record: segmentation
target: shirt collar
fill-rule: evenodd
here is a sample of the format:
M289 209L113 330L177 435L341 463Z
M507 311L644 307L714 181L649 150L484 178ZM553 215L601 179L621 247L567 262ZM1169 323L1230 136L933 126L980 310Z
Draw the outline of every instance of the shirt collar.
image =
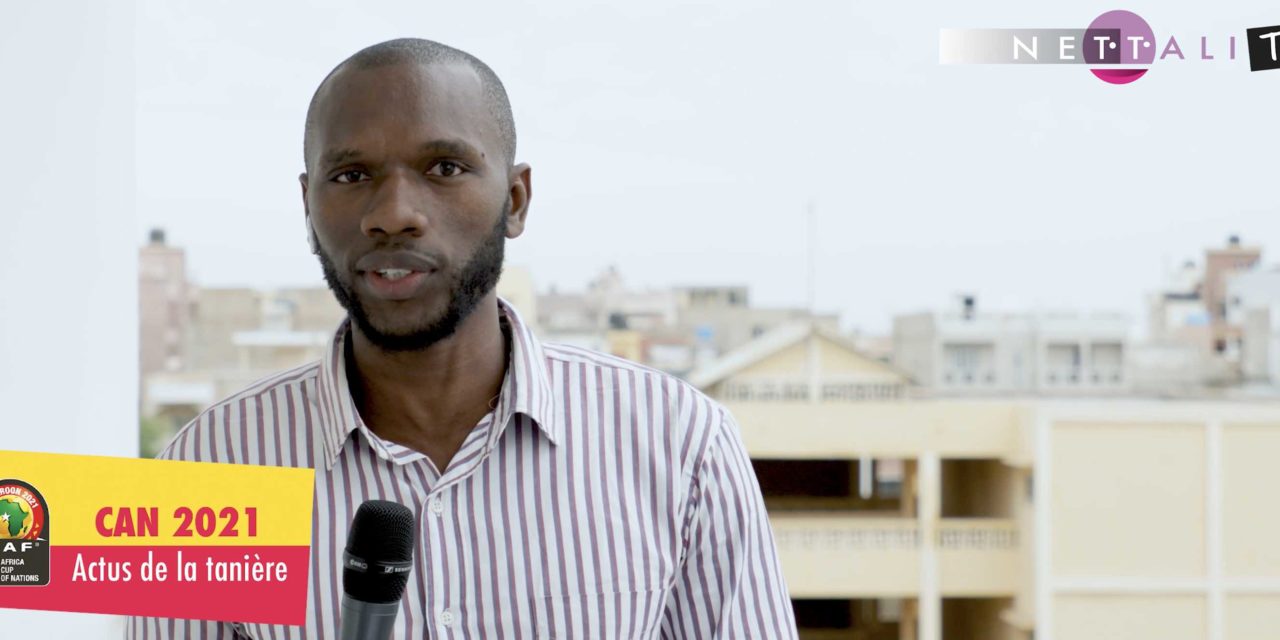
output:
M542 345L514 308L500 296L497 300L501 317L505 318L511 330L511 337L507 368L495 411L496 421L492 429L494 440L516 413L529 417L554 446L560 438L560 408L553 395L545 354ZM350 319L341 323L328 343L321 364L318 387L321 433L322 458L330 469L352 432L363 426L351 395L345 367L345 344L350 334Z

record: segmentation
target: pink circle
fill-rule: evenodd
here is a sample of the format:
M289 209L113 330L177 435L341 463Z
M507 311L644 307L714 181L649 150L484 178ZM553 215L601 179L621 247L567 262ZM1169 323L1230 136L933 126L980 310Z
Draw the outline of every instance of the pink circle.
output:
M1151 65L1155 59L1155 35L1149 24L1140 16L1127 10L1114 10L1105 13L1094 19L1086 30L1082 47L1086 63L1097 66L1090 69L1096 77L1113 84L1128 84L1145 75L1147 69L1132 68L1137 65Z

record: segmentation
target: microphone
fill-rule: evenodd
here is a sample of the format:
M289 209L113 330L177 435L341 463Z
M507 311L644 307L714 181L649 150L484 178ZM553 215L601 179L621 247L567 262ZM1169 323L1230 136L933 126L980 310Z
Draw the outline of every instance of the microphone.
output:
M389 640L412 565L415 519L412 511L403 505L383 500L369 500L360 505L352 522L343 556L343 590L340 640Z

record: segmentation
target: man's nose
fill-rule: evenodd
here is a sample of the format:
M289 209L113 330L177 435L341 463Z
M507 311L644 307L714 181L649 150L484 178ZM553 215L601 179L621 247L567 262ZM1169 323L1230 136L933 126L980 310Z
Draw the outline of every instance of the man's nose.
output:
M424 199L415 184L412 176L405 176L399 173L393 173L382 178L377 188L372 205L362 220L362 230L365 235L371 237L385 236L390 237L406 234L417 237L423 234L427 222L424 206Z

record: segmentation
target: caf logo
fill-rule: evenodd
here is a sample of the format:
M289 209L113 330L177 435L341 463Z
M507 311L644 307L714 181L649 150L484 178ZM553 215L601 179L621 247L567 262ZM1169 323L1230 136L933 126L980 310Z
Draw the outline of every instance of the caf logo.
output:
M42 495L34 486L17 479L2 479L0 483L0 586L43 586L49 583L49 542L50 526L49 509Z

